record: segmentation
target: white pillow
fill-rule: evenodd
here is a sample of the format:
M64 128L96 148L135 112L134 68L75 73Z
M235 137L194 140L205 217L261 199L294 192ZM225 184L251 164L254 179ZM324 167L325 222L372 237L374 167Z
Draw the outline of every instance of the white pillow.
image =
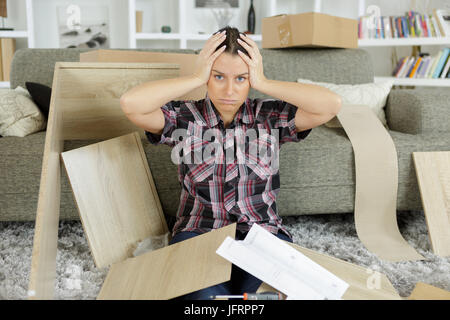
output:
M46 128L46 119L32 99L27 90L19 86L15 89L4 89L0 90L0 136L13 136L24 137L28 135L42 130Z
M357 104L366 105L370 107L386 128L388 128L387 125L384 109L386 101L394 82L393 80L376 83L359 84L355 85L326 83L322 82L315 82L305 79L298 78L297 82L302 83L319 85L328 89L341 96L343 104ZM342 127L337 117L335 117L324 125L328 127Z

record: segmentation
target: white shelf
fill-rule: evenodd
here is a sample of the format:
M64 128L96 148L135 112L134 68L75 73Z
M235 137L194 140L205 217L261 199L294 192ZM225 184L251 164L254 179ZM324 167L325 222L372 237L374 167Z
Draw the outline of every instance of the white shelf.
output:
M28 38L28 31L0 31L0 38Z
M374 80L376 82L380 82L389 80L393 79L394 81L394 85L415 86L422 86L443 87L449 87L450 85L450 79L448 78L444 79L422 78L406 78L386 77L375 77Z
M361 47L384 46L404 46L427 45L450 45L450 37L415 37L411 38L399 38L377 39L358 39L358 46Z
M190 34L170 33L135 33L135 40L206 40L212 36L208 34ZM262 41L262 35L249 35L252 40L258 41Z

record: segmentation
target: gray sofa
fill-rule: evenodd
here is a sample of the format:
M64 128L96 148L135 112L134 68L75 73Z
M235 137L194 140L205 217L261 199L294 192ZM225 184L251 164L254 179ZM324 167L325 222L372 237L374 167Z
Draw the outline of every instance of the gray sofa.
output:
M354 158L351 144L342 128L329 128L322 125L314 129L303 142L285 144L281 149L280 164L281 190L278 199L278 209L281 216L293 215L352 212L354 207L355 183ZM387 123L398 153L399 180L397 210L421 210L422 206L412 156L412 151L450 151L450 90L434 89L423 90L397 89L390 92L386 108ZM262 49L262 53L266 78L288 81L295 81L299 78L343 84L358 84L372 82L374 73L369 55L362 49L294 49L266 50ZM21 221L34 220L36 215L45 137L46 132L42 131L23 138L15 137L0 137L0 221ZM11 88L25 85L26 80L51 86L55 61L78 61L80 53L90 49L22 49L17 51L12 61L11 76ZM179 203L180 187L177 179L176 166L170 160L170 148L164 145L154 146L143 140L144 147L165 214L170 218L175 215ZM62 170L61 182L62 186L60 219L79 219L78 214L66 173ZM64 148L68 150L98 141L66 141ZM193 50L152 50L186 53L199 53ZM251 90L250 97L265 97L261 93Z

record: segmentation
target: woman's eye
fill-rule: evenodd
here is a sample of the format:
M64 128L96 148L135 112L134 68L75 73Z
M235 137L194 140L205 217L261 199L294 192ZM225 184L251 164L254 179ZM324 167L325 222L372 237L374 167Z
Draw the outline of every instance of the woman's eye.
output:
M238 77L238 81L240 82L244 82L245 81L245 77Z
M217 78L219 77L223 77L220 75L215 75L216 79L220 80L222 80Z

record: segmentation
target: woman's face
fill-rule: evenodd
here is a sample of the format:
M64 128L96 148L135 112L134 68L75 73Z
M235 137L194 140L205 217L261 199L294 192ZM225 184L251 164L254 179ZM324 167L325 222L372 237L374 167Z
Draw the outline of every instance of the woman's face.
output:
M232 116L236 113L247 98L250 89L249 74L248 66L240 56L227 53L223 53L218 57L216 59L212 67L210 78L207 84L208 95L214 105L221 115L225 115Z

